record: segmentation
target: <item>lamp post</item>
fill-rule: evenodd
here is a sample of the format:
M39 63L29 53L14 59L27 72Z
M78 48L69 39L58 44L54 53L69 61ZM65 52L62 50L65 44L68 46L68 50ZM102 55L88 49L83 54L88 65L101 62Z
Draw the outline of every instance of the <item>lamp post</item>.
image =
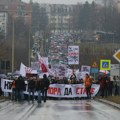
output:
M14 32L14 18L13 16L12 20L13 18L12 23L13 21L12 26L12 72L14 72L14 50L15 46L14 48L15 41L14 37L15 39Z
M30 61L31 55L31 49L30 51L31 45L31 28L29 28L29 46L28 50L29 48L28 60L29 68L31 65L31 59Z

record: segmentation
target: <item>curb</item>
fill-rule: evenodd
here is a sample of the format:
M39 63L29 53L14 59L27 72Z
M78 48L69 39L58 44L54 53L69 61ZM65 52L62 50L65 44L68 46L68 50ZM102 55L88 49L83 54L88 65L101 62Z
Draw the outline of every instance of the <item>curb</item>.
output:
M120 109L120 104L115 103L110 101L101 99L97 99L97 101L104 103L108 105L110 105L118 109Z
M0 99L0 103L6 101L5 99Z

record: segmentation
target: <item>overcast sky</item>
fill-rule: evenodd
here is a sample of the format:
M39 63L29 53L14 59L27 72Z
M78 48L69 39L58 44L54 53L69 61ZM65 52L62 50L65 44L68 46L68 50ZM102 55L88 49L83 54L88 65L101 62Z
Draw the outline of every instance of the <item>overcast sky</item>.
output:
M45 3L56 4L77 4L79 2L80 3L84 3L86 1L91 2L92 1L96 1L94 0L33 0L33 2ZM31 0L23 0L21 1L29 2Z

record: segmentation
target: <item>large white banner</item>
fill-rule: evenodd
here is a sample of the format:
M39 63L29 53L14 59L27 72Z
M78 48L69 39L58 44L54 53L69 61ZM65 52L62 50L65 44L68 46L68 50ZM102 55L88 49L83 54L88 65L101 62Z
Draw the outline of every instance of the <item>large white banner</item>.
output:
M86 91L84 85L85 84L50 84L47 95L50 97L61 97L65 98L80 97L86 97ZM12 80L2 79L1 82L1 87L4 93L5 92L12 92L11 86ZM100 87L101 86L97 84L93 84L91 89L91 93L93 97L94 96L98 93ZM27 81L26 84L26 88L24 92L26 94L28 94L28 90ZM37 95L37 93L34 94Z
M70 65L74 65L79 64L79 46L68 46L68 64Z
M51 97L62 97L66 98L79 97L87 97L86 92L84 85L85 84L51 84L48 90L48 96ZM100 87L101 86L97 84L93 84L91 89L91 93L93 97L94 96L98 93Z

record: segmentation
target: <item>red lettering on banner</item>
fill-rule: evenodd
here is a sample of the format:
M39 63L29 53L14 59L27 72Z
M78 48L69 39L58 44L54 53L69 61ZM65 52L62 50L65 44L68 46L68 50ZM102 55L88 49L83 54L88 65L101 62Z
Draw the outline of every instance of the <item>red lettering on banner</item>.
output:
M79 94L78 89L79 91L79 87L77 87L76 90L76 94Z
M83 88L81 88L80 94L84 93L83 92Z
M79 54L74 52L70 52L69 54L68 52L68 56L78 56Z
M82 94L86 94L86 89L84 88L77 87L76 89L76 93L77 95ZM91 88L91 93L92 95L95 91L95 88Z
M95 91L95 88L91 88L91 91L90 91L92 95Z
M87 93L86 92L86 89L84 88L83 94Z
M57 94L61 95L61 89L59 88L49 87L48 92L48 94L59 95Z
M28 67L25 67L26 74L27 73L31 73L32 71L32 69Z
M76 94L83 94L84 90L84 88L77 87L76 90Z

